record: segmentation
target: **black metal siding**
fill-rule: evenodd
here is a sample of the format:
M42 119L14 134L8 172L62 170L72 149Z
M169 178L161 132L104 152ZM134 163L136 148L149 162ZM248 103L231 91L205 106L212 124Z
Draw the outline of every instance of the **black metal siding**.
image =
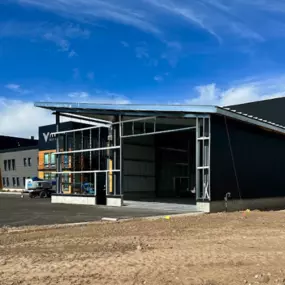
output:
M56 132L56 124L51 124L53 125L48 125L39 127L39 143L38 143L40 151L56 149L56 138L50 136L51 133ZM60 123L60 130L63 131L71 130L75 129L84 128L90 126L87 124L80 123L69 121L71 122L66 122Z
M211 194L212 200L222 200L227 192L231 192L233 198L239 198L239 194L234 169L234 161L240 190L240 194L243 199L250 198L272 197L285 196L285 136L271 132L266 131L258 127L244 123L235 120L227 119L227 123L229 134L234 160L232 158L225 122L225 118L221 116L213 115L211 121L212 125L211 144Z
M285 117L284 113L285 105L285 99L284 97L282 98L278 98L267 100L259 101L248 103L236 105L228 106L232 109L251 115L253 115L266 120L283 125L285 125Z
M24 147L37 146L38 144L38 140L21 138L16 137L4 136L0 136L0 150L1 150Z

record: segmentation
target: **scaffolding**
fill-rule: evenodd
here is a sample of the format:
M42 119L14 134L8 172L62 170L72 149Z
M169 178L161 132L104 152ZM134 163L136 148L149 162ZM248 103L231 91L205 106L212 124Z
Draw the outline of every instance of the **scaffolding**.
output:
M192 130L196 130L196 182L195 191L197 200L210 200L210 155L211 123L209 115L188 115L187 118L183 118L185 125L173 124L170 126L166 124L159 124L164 120L178 120L182 118L155 116L131 119L124 120L124 116L117 116L115 120L111 121L92 119L92 126L66 131L60 130L59 118L60 114L56 112L56 123L57 125L55 134L57 139L56 157L57 167L55 174L57 175L57 193L82 194L98 195L98 189L103 189L106 195L123 195L124 183L123 175L124 171L123 154L123 139L145 136ZM93 184L93 191L83 191L85 183ZM189 118L195 120L193 125L189 125ZM72 118L76 115L70 115ZM87 117L83 119L88 121Z

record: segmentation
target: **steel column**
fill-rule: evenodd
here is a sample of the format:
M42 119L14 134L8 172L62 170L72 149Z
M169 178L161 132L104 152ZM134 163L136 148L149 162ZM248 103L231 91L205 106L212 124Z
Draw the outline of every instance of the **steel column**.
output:
M57 173L56 178L56 183L57 181L56 187L56 191L58 194L61 193L61 174ZM56 156L56 168L57 172L61 172L61 156L62 155L58 154ZM56 132L59 132L60 130L60 113L58 112L57 111L55 115L56 117ZM57 153L60 152L60 135L57 135L56 138L56 149Z
M123 156L123 124L121 123L122 121L122 116L120 116L119 121L120 122L119 127L119 133L120 147L119 152L120 150L119 160L120 158L120 187L119 192L120 190L120 195L123 195L124 189L124 180L123 176L124 174L124 170L123 163L124 165Z
M202 199L203 200L210 201L210 160L210 148L211 132L211 128L210 117L198 118L196 120L196 128L197 126L196 133L196 200Z
M200 172L198 168L200 163L200 145L198 139L200 137L199 118L196 118L196 181L195 185L196 195L196 200L199 200L200 198L200 190L201 192L200 185Z

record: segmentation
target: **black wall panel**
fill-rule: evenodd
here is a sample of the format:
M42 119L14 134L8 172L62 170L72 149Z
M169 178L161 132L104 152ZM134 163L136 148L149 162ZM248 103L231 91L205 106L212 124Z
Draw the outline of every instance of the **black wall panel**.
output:
M243 199L249 198L285 196L285 135L277 134L273 132L268 132L261 128L234 120L227 119L227 123L234 161L231 154L225 119L223 116L213 115L211 121L212 125L211 144L211 196L212 200L222 200L227 192L231 192L233 198L239 198L240 194ZM234 170L235 164L240 191L239 192Z
M256 116L263 119L276 123L283 125L285 125L285 118L284 114L285 104L285 97L280 97L282 98L277 98L266 100L253 102L242 104L229 106L230 108L247 114Z
M56 132L56 124L51 124L53 125L48 125L39 127L39 151L56 149L56 136L52 136L51 134L55 132ZM82 128L88 127L90 125L86 124L80 123L69 121L71 122L64 122L60 123L60 131L64 131Z

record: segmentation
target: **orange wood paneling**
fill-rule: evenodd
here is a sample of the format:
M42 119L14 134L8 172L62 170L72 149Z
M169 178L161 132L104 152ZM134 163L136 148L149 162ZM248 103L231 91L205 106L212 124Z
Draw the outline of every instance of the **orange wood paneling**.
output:
M53 153L57 151L55 150L47 150L43 151L39 151L38 154L38 170L41 171L39 170L43 170L45 169L44 160L44 155L47 153Z

